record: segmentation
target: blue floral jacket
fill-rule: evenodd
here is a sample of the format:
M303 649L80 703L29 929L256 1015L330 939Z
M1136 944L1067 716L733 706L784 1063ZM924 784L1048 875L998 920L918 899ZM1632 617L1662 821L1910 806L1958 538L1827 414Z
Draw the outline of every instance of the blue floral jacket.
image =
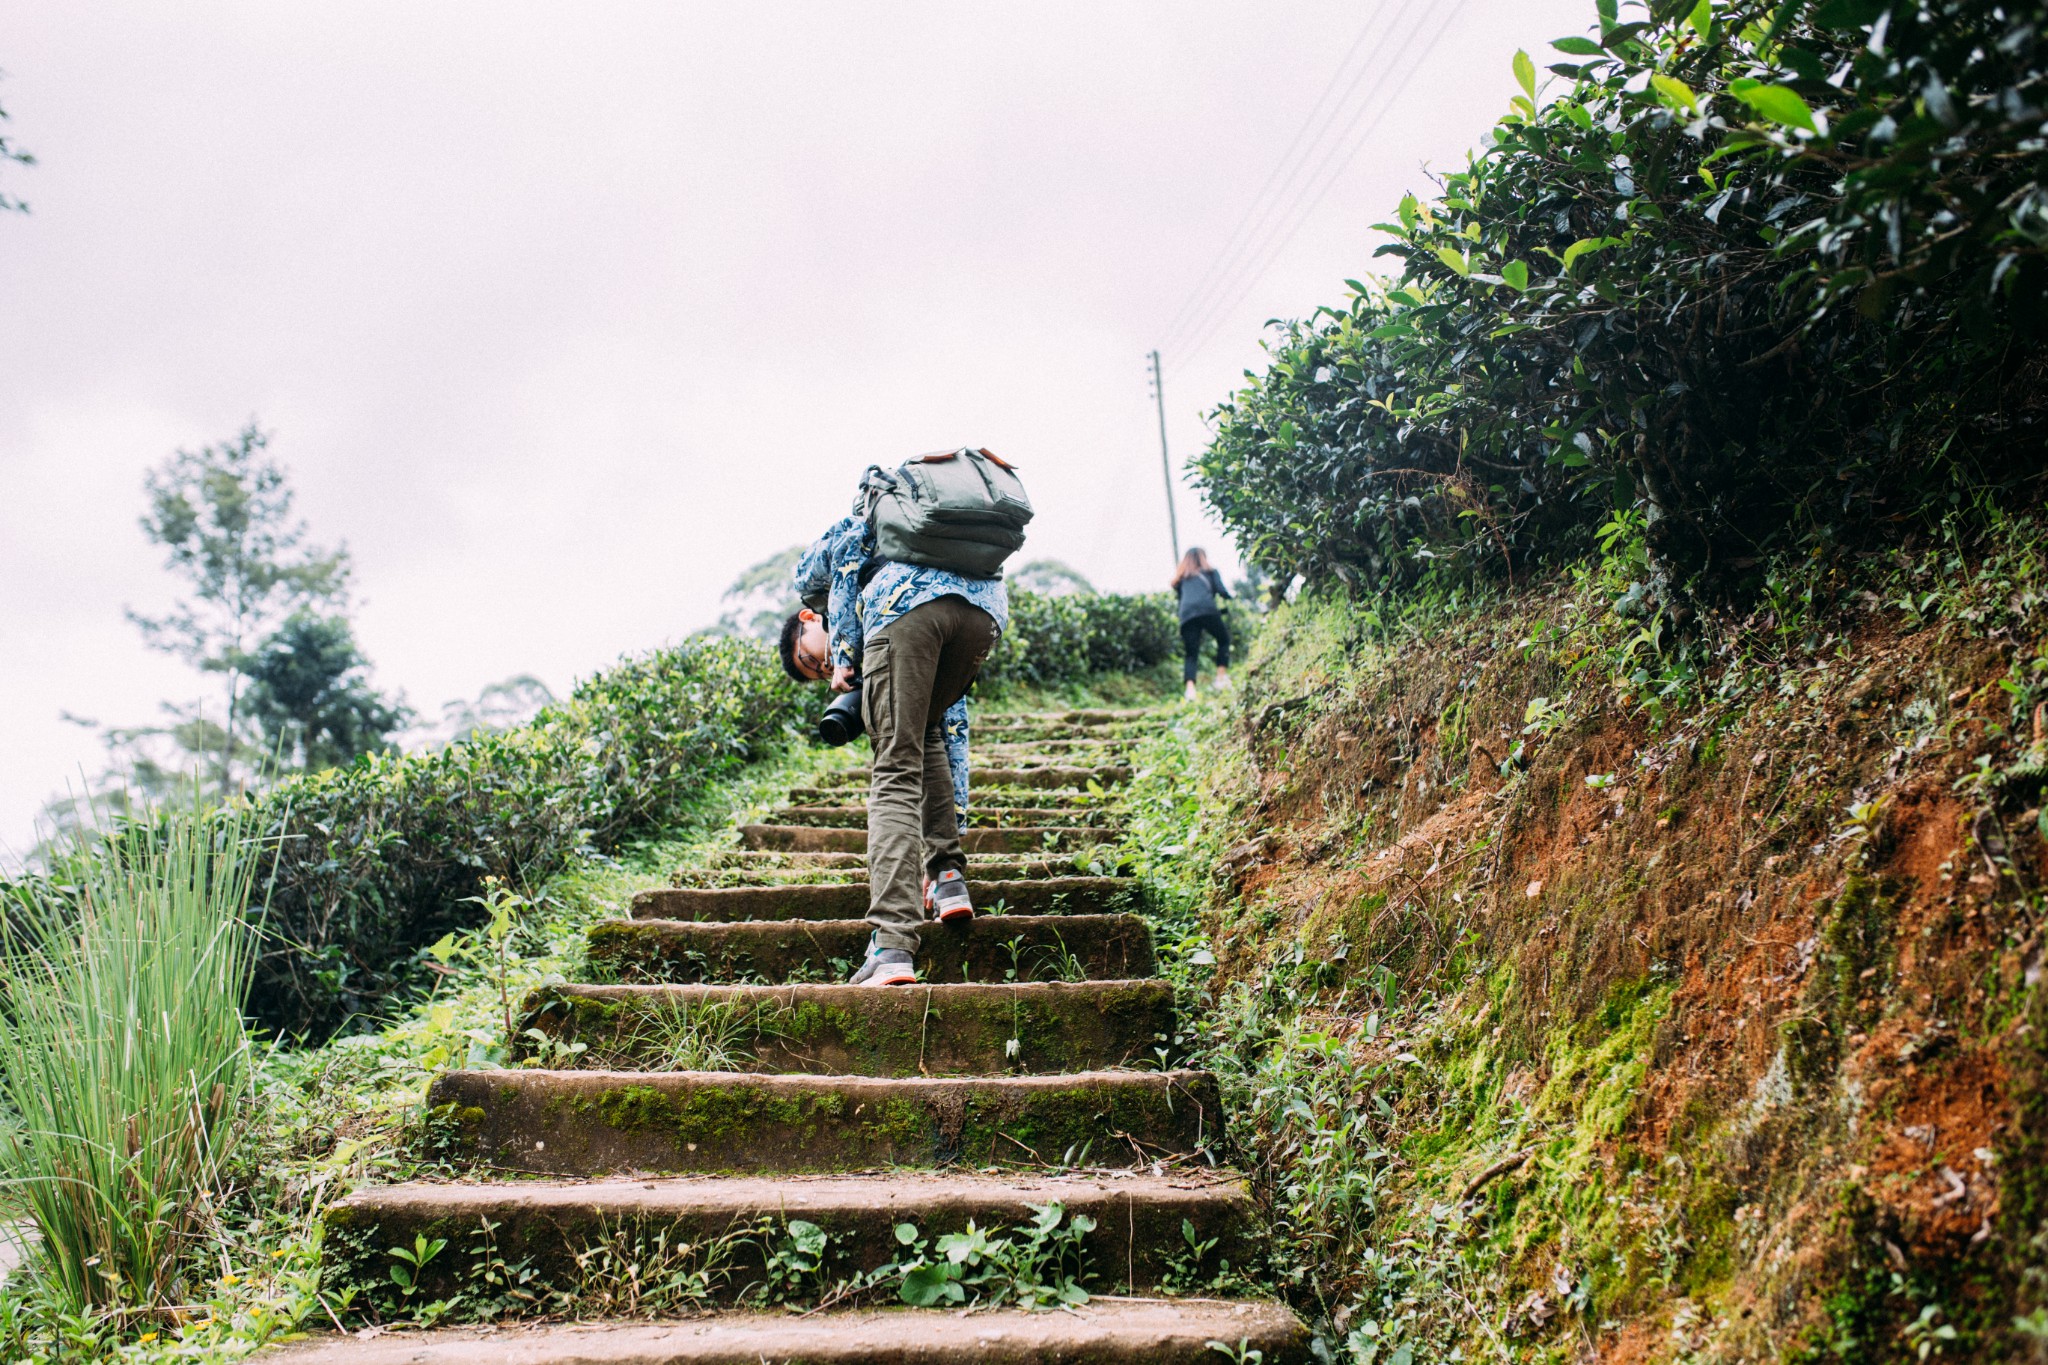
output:
M862 588L859 575L874 554L873 532L864 518L848 516L836 523L807 550L793 574L793 586L800 599L813 602L825 595L832 664L857 669L866 635L879 632L917 606L947 595L958 595L991 615L1000 633L1008 623L1007 593L1002 579L977 579L926 566L886 562ZM968 809L969 765L969 711L964 696L943 713L946 747L958 818L964 822Z

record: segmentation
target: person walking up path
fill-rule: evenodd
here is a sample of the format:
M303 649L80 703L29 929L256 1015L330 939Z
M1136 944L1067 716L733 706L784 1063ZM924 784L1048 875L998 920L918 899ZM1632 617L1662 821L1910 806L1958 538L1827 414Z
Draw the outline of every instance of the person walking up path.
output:
M1191 547L1182 558L1170 583L1178 595L1178 611L1184 654L1184 693L1188 700L1194 700L1202 637L1206 633L1216 640L1216 671L1213 685L1219 690L1228 690L1230 683L1228 675L1230 634L1219 603L1232 597L1201 547Z
M798 679L829 679L837 693L862 688L862 719L874 748L867 815L871 939L865 960L852 978L853 984L906 985L918 981L915 960L928 910L947 923L973 918L959 831L968 781L966 692L1008 623L1007 594L1001 578L977 579L945 569L879 560L871 524L851 515L832 526L808 551L793 576L799 597L815 601L820 584L828 584L825 618L807 609L786 621L781 644L785 667Z

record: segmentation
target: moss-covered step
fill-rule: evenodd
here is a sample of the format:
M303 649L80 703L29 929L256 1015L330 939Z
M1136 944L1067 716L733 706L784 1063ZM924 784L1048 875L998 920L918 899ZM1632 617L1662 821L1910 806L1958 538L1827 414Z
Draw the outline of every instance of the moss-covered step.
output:
M828 1284L887 1265L904 1252L894 1229L908 1222L929 1239L975 1227L994 1232L1031 1223L1035 1208L1059 1205L1065 1221L1084 1216L1092 1224L1078 1239L1079 1281L1095 1293L1146 1292L1170 1275L1199 1282L1222 1268L1250 1265L1253 1249L1253 1207L1241 1183L1218 1175L1117 1173L1039 1177L919 1171L862 1176L684 1177L583 1182L515 1181L485 1184L411 1184L363 1189L330 1206L325 1215L323 1291L354 1285L375 1304L395 1295L392 1250L443 1244L413 1278L413 1298L428 1303L515 1268L525 1301L554 1312L612 1296L590 1279L593 1268L659 1267L664 1278L701 1273L704 1299L728 1304L759 1285L771 1259L785 1263L796 1223L826 1238L815 1283ZM1188 1265L1191 1230L1195 1246L1215 1239L1200 1267Z
M600 921L586 932L586 957L593 979L630 984L763 982L841 979L863 955L871 929L864 919L708 922L644 919ZM1148 922L1134 914L983 915L965 925L927 924L918 965L927 982L998 982L1008 980L1141 979L1157 970Z
M863 854L762 854L757 856L788 859L811 858L846 860L838 863L801 863L789 866L766 863L751 867L727 863L712 866L678 868L671 876L669 885L679 888L724 888L746 886L867 883L868 875ZM977 881L1033 880L1089 874L1075 858L1028 858L1010 855L981 855L970 860L966 875Z
M665 1322L580 1322L537 1325L515 1332L453 1328L387 1333L364 1340L330 1331L265 1351L265 1365L610 1365L759 1365L763 1362L840 1365L1128 1365L1224 1360L1207 1343L1224 1340L1236 1358L1271 1365L1310 1365L1310 1332L1291 1310L1277 1303L1255 1300L1106 1298L1057 1313L1016 1309L939 1312L895 1307L805 1314L736 1312Z
M1217 1142L1220 1110L1214 1077L1201 1072L1109 1072L1055 1076L950 1079L732 1074L498 1070L445 1072L430 1088L429 1105L454 1157L504 1169L551 1175L850 1172L889 1166L1148 1165L1159 1157L1192 1156Z
M1160 708L1080 708L1045 712L1003 712L983 715L976 720L976 727L991 731L1005 728L1037 726L1094 726L1126 724L1160 719L1167 712Z
M1068 852L1108 836L1106 831L1078 828L1033 827L997 829L971 827L960 832L963 850L970 854L984 853L1025 854L1056 851ZM866 829L756 824L740 826L741 843L748 849L794 852L865 852L867 843Z
M1050 827L1076 827L1105 825L1108 811L1070 807L977 806L971 812L971 828ZM782 807L771 811L764 823L842 828L866 828L868 821L867 806L862 802Z
M1005 787L1037 789L1085 789L1092 783L1106 788L1128 781L1132 771L1125 765L1078 767L1052 763L1041 765L1001 767L977 767L971 773L970 790ZM829 775L818 785L867 787L871 776L866 768L856 768Z
M1105 798L1086 791L1065 791L1050 789L982 789L977 790L972 814L977 818L986 810L1017 806L1044 809L1098 811L1105 805ZM792 788L786 796L790 804L797 807L865 808L867 786L843 785L815 785Z
M765 920L861 919L868 913L869 888L866 882L850 883L704 888L656 888L635 893L629 911L633 918L722 922ZM1133 907L1139 899L1140 882L1129 878L1079 876L1000 881L969 879L971 899L982 910L1022 914L1095 914L1120 912Z
M710 853L705 860L708 867L720 869L828 869L857 870L864 876L867 864L864 852L805 852L729 849ZM993 879L1013 879L991 869L999 866L1016 865L1032 869L1023 876L1075 875L1086 871L1073 857L1065 855L1043 855L1032 857L1010 854L969 854L969 875Z
M1151 1064L1174 1037L1173 990L1161 980L928 985L880 988L861 986L558 985L539 988L527 995L514 1038L524 1059L599 1069L699 1070L895 1076L1045 1074Z

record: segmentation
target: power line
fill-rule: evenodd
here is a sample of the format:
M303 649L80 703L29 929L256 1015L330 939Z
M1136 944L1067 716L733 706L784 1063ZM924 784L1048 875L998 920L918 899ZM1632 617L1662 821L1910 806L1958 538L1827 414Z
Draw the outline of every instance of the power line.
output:
M1249 225L1249 232L1234 232L1197 288L1183 304L1161 339L1164 349L1177 350L1182 339L1201 328L1218 299L1229 294L1271 227L1273 214L1283 204L1297 200L1304 184L1313 179L1333 148L1342 146L1356 128L1387 65L1388 36L1400 30L1406 18L1417 9L1417 0L1388 0L1375 13L1325 89L1325 96L1342 81L1343 88L1326 110L1320 97L1303 130L1315 129L1304 145L1298 135L1299 159L1292 145L1247 209L1240 230ZM1362 63L1344 79L1351 60L1373 35L1374 22L1386 19ZM1362 83L1367 92L1364 102L1346 112ZM1341 116L1341 130L1328 137Z
M1370 14L1312 105L1289 145L1264 182L1250 199L1243 215L1166 326L1163 336L1170 341L1189 312L1208 291L1239 244L1239 239L1285 171L1290 181L1294 172L1289 169L1299 149L1305 156L1321 135L1319 129L1306 147L1302 143L1323 116L1323 106L1366 41L1376 21L1388 12L1387 3L1382 3ZM1332 113L1348 99L1350 90L1349 86L1331 109Z
M1261 262L1246 276L1243 286L1224 308L1215 310L1205 329L1195 335L1182 349L1177 363L1185 363L1203 350L1262 279L1377 129L1385 115L1409 84L1416 70L1426 63L1464 6L1466 0L1454 0L1445 7L1444 18L1414 62L1408 64L1398 83L1390 88L1373 118L1283 234L1274 241Z

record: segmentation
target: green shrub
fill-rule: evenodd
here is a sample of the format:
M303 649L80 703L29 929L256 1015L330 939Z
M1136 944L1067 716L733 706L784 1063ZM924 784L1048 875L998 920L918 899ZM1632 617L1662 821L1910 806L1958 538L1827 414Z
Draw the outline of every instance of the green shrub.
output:
M1080 599L1085 618L1089 670L1100 673L1120 672L1143 673L1178 655L1180 649L1175 598L1168 592L1143 595L1092 595Z
M1949 502L1957 480L2021 479L2041 466L2048 313L2048 203L2040 132L2048 61L2037 7L1939 0L1655 0L1639 18L1600 0L1597 36L1559 40L1567 88L1540 106L1533 63L1516 60L1525 95L1435 201L1403 200L1385 248L1404 268L1392 287L1354 283L1351 301L1280 329L1267 371L1219 409L1219 437L1196 462L1203 493L1252 561L1273 572L1384 590L1432 571L1507 573L1592 552L1595 532L1618 507L1642 518L1651 584L1664 597L1737 593L1772 550L1795 538L1886 534Z
M13 887L0 988L0 1095L18 1126L0 1133L0 1181L26 1206L40 1235L41 1284L69 1314L114 1308L144 1315L185 1299L184 1266L194 1242L215 1232L204 1193L218 1188L217 1171L233 1154L251 1078L251 1055L242 1015L253 939L244 920L258 856L241 810L203 814L180 812L130 824L99 846L70 853L52 878Z
M504 733L478 735L430 753L368 756L347 768L291 779L254 800L250 821L269 843L262 875L270 896L249 1008L254 1019L282 1033L323 1037L428 979L421 951L446 933L478 922L477 897L487 875L530 887L585 851L605 852L681 819L710 783L781 747L809 713L811 699L785 677L771 651L750 641L698 640L626 661L580 685L567 701L544 709L530 724Z
M1130 595L1086 593L1051 597L1014 587L1009 591L1010 626L980 676L992 689L1014 683L1045 687L1077 682L1093 674L1144 673L1179 654L1178 626L1171 594Z

